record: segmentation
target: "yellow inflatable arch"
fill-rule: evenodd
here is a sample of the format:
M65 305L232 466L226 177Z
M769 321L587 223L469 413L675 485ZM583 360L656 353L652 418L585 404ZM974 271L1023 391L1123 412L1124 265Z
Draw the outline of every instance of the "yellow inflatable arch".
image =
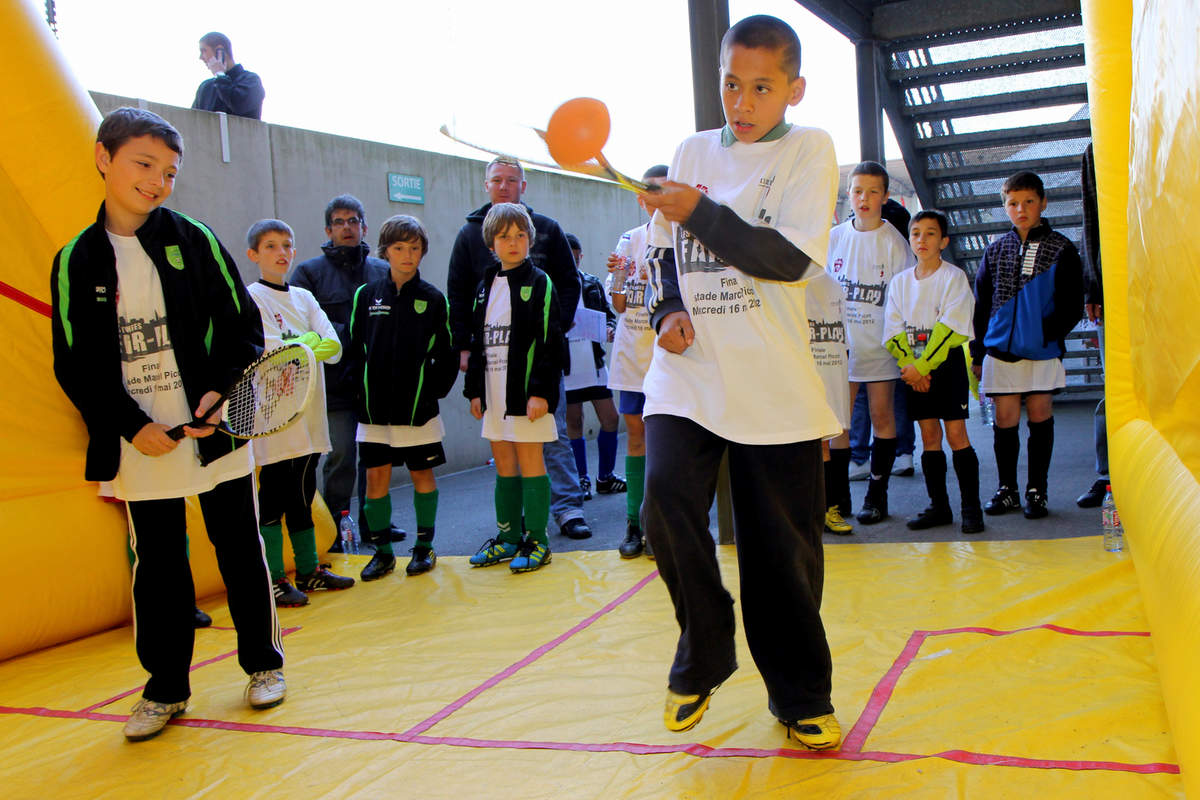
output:
M1189 793L1200 797L1200 689L1193 677L1200 619L1200 531L1193 509L1200 509L1200 413L1200 337L1193 333L1191 312L1200 306L1200 255L1191 234L1200 145L1200 20L1188 0L1161 0L1132 8L1127 0L1085 0L1089 85L1100 196L1105 282L1108 417L1114 481L1150 624L1174 740ZM0 33L5 72L23 79L6 81L0 108L0 233L8 246L0 286L0 320L7 335L0 412L7 425L0 439L0 586L0 659L116 625L129 617L124 515L119 507L99 502L94 487L81 481L85 430L53 379L50 361L48 270L53 253L93 218L102 190L90 158L98 114L85 91L71 77L44 23L26 0L0 0L8 24ZM198 593L220 591L215 562L194 508L189 518ZM323 539L332 538L332 522L322 513Z
M86 91L74 79L46 25L27 0L0 0L5 27L0 28L0 51L6 79L0 100L0 238L5 244L4 268L0 275L0 326L7 339L0 355L5 386L0 391L0 417L5 423L0 439L0 553L0 659L119 625L130 618L130 588L124 507L99 500L96 486L82 481L86 434L79 415L61 392L52 373L49 315L49 266L55 252L94 219L103 191L91 156L100 115ZM195 501L187 509L196 592L201 597L224 590ZM320 541L332 542L333 524L320 501L314 513Z

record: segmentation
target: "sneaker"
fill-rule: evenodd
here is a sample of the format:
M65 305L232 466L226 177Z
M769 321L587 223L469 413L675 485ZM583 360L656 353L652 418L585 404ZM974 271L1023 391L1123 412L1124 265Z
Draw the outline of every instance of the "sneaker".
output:
M363 569L360 574L361 579L365 582L376 580L385 576L394 570L396 561L394 554L389 553L385 554L377 550L368 563Z
M170 719L186 710L187 701L176 703L166 704L148 700L143 698L136 703L124 727L124 735L128 741L142 741L156 736L166 726Z
M824 530L827 533L841 535L847 535L853 533L853 526L842 517L839 507L835 505L828 508L825 515Z
M512 558L517 554L518 545L493 538L486 541L477 553L470 557L469 562L473 567L491 566Z
M888 502L886 493L877 493L869 489L864 499L862 508L855 518L863 525L876 524L888 518ZM872 488L877 485L872 481Z
M868 462L852 462L849 469L848 478L851 481L861 481L870 478L870 467Z
M712 696L720 685L711 688L707 693L686 695L677 693L672 690L668 689L664 712L664 724L667 729L674 732L681 732L689 730L699 723L709 704Z
M264 709L276 706L283 702L286 696L286 686L281 669L256 672L251 675L246 691L246 699L251 708L258 709Z
M273 589L276 607L298 607L307 605L309 601L307 595L297 589L284 577L274 582Z
M588 477L584 477L579 480L580 489L582 493L582 499L586 501L587 500L593 499L592 489L590 480Z
M193 626L197 629L206 628L212 625L213 623L212 617L202 610L198 606L194 608Z
M560 534L568 538L576 540L582 540L592 537L592 531L583 518L577 517L563 521L560 527Z
M526 540L521 544L517 555L513 557L510 563L510 568L513 573L519 573L535 571L551 562L551 553L548 545L535 542L531 540Z
M330 564L319 564L316 570L308 574L296 574L296 589L306 593L322 589L334 591L347 589L355 584L354 578L337 575L329 570Z
M1041 490L1031 488L1026 491L1025 495L1026 499L1023 510L1024 518L1031 519L1038 519L1046 517L1048 514L1046 494Z
M417 545L411 549L412 556L405 569L407 576L414 576L426 573L433 569L437 560L437 556L432 547Z
M1109 479L1102 478L1095 481L1091 487L1075 501L1079 508L1097 508L1101 506L1106 493L1106 489L1110 482Z
M794 740L804 747L811 750L829 750L836 749L841 742L842 733L839 722L833 714L827 714L822 716L794 721L780 721L787 728L787 736L789 740Z
M1020 497L1015 489L1002 485L985 505L983 511L989 515L1000 515L1021 507Z
M891 474L894 476L909 477L915 474L913 454L905 454L896 456Z
M953 520L952 511L948 508L939 508L931 504L913 518L907 520L906 527L911 530L923 530L939 526L952 524Z
M622 493L627 491L627 484L624 478L613 474L607 476L598 478L596 484L596 492L599 494L609 494Z
M961 532L965 534L972 534L984 532L985 528L983 517L980 509L977 505L974 509L962 509L961 514Z
M636 523L630 521L627 525L627 530L625 538L618 548L619 556L624 559L629 559L636 558L645 550L644 535Z

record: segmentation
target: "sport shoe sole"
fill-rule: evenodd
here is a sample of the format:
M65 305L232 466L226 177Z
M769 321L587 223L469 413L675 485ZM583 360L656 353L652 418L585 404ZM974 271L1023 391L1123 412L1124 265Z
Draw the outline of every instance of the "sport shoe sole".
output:
M787 730L787 738L810 750L821 751L836 749L841 744L842 734L839 722L832 713L818 717L805 719L792 722L782 722Z
M689 730L698 724L709 706L713 694L719 686L711 689L708 693L688 695L680 694L668 689L667 697L664 711L664 724L667 729L673 732L683 732Z

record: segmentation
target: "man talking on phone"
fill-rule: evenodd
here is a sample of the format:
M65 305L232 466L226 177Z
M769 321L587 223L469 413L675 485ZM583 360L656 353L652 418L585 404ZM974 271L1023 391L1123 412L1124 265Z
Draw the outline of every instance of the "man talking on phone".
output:
M218 112L260 120L265 93L259 76L234 61L230 40L223 33L211 32L199 39L200 50L199 58L215 76L199 85L192 107L194 109Z

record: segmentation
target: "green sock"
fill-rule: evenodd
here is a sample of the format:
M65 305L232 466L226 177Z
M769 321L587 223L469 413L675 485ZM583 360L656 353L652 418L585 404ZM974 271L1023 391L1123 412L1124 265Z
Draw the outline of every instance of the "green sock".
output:
M313 527L300 531L288 531L294 553L297 575L309 575L317 569L319 564L316 548L315 531Z
M495 505L499 540L511 544L519 544L523 538L521 532L522 506L522 479L516 476L506 477L497 475L495 490Z
M546 529L548 518L551 493L550 486L550 481L547 475L521 479L526 528L530 539L538 543L548 545L548 540Z
M260 532L264 545L265 552L272 580L277 581L285 576L285 569L283 561L283 540L282 527L279 523L274 525L260 525Z
M625 460L625 466L627 486L627 495L626 499L627 511L627 520L634 524L640 525L640 511L644 494L644 481L646 456L627 456Z
M364 505L364 510L369 530L371 543L375 545L376 551L385 555L394 555L389 532L391 524L392 506L390 494L386 494L381 498L366 498Z
M433 539L439 495L438 490L436 489L428 493L415 492L413 500L418 534L417 544L424 547L430 547Z

